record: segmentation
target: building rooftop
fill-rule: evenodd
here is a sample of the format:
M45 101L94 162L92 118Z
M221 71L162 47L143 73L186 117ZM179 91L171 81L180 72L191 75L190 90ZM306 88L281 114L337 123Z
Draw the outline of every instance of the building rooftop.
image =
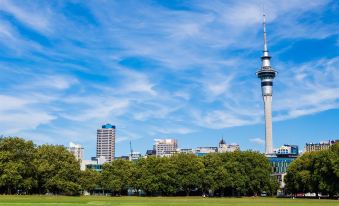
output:
M221 145L222 144L226 144L223 138L222 138L219 143Z
M104 125L102 125L102 129L112 129L110 128L115 129L116 128L115 125L112 125L108 123Z

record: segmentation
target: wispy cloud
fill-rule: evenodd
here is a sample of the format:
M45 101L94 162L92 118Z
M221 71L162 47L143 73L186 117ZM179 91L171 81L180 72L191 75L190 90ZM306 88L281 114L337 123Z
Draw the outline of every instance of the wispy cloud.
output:
M33 101L27 98L26 99L10 96L0 95L0 100L1 104L0 111L0 129L4 135L10 135L18 133L25 130L32 130L36 129L40 125L49 123L57 117L48 112L43 109L36 106Z
M252 138L248 140L250 141L250 142L255 144L258 145L264 145L265 143L265 141L261 138Z
M1 0L0 3L0 10L14 16L17 20L25 24L29 27L33 29L37 30L41 32L46 32L50 30L50 24L48 20L49 16L47 11L43 8L41 6L35 5L30 4L28 8L23 8L14 3L14 1L5 0ZM21 2L21 6L24 6L23 2Z
M283 71L278 83L283 85L285 89L276 94L278 99L274 104L276 113L276 120L284 120L310 114L312 114L330 109L338 108L339 92L339 86L338 82L339 78L339 71L336 69L339 65L339 58L337 57L330 59L322 59L311 62L308 62L301 65L297 65L286 71ZM295 84L287 84L292 80Z
M50 136L72 140L89 141L97 126L107 121L118 125L121 130L119 141L124 141L133 136L138 139L149 138L157 134L170 135L185 135L199 132L207 128L215 130L263 123L262 102L259 81L255 76L255 70L259 67L262 44L261 23L261 1L199 1L199 4L187 2L188 9L176 9L167 7L159 2L116 1L90 2L68 2L50 3L30 2L22 3L1 0L0 10L7 15L0 15L1 88L0 127L5 134L19 134L39 137L43 140ZM273 102L273 117L275 121L282 121L339 107L339 89L338 58L336 54L315 57L311 60L286 60L280 57L293 47L293 43L307 39L323 41L338 34L338 24L318 17L328 13L327 6L334 3L329 1L292 1L266 1L265 8L268 17L269 45L275 55L272 62L279 72L275 82ZM78 127L86 127L83 131ZM258 141L257 137L250 141Z

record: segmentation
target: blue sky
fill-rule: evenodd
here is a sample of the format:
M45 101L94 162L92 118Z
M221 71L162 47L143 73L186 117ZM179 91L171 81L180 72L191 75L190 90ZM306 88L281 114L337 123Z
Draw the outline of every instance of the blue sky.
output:
M223 135L227 143L237 143L244 149L264 150L263 105L259 81L254 73L259 69L263 45L262 28L262 1L146 1L12 1L0 0L0 134L7 136L20 136L38 143L62 144L66 145L71 141L84 145L87 159L95 154L96 129L106 122L117 125L117 155L128 154L130 139L135 151L143 152L152 147L154 138L177 138L180 147L215 146ZM267 16L268 45L272 59L272 65L279 73L274 83L273 108L273 142L275 147L285 144L297 144L303 149L305 143L339 138L339 5L337 1L279 0L265 2L265 12Z

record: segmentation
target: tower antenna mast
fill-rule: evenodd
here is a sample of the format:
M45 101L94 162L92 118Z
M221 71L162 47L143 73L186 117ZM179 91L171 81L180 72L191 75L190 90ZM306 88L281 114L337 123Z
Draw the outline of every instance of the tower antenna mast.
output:
M133 152L131 140L130 141L130 150L131 156Z

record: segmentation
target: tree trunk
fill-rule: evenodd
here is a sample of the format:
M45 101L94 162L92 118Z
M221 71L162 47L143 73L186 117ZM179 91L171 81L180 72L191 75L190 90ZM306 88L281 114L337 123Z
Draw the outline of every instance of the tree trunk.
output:
M186 196L189 196L190 194L190 189L186 189Z

